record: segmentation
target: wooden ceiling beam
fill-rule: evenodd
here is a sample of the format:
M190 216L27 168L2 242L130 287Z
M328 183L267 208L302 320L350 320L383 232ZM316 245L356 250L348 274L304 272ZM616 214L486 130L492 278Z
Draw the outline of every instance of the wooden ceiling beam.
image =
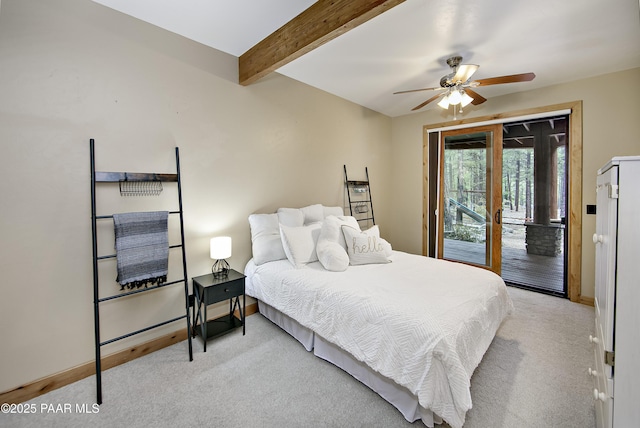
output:
M239 84L246 86L256 81L286 64L392 8L406 0L319 0L283 26L241 55L239 59Z

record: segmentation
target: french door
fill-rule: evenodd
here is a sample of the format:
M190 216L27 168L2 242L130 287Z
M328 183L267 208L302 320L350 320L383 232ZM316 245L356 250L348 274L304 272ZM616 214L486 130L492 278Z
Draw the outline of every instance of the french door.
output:
M497 124L442 132L440 139L438 209L437 257L467 263L486 268L500 274L501 268L501 244L502 188L502 124Z

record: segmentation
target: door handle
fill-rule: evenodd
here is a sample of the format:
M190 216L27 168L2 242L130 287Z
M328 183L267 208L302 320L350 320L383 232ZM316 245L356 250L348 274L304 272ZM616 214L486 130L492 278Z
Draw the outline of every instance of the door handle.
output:
M494 221L495 219L496 224L500 224L501 222L501 209L498 209L495 214L494 217Z

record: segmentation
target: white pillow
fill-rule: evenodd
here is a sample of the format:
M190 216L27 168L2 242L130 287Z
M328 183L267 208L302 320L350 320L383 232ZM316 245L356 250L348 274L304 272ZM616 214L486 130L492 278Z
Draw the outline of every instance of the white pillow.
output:
M252 248L253 258L256 265L260 265L267 262L285 259L287 258L281 241L279 223L277 214L253 214L249 216L249 221L251 230Z
M326 241L318 242L316 249L318 259L324 268L329 271L340 272L345 271L349 265L349 257L345 249L340 246L338 243Z
M302 268L308 263L313 262L318 260L316 251L316 247L321 228L321 223L315 223L308 226L294 227L290 227L280 224L280 232L282 243L287 259L297 268Z
M279 223L289 227L298 227L303 226L304 222L304 216L303 212L299 209L295 208L278 208L277 212Z
M331 216L326 217L323 223L321 233L319 238L319 242L326 240L339 244L346 253L346 245L341 227L344 225L349 226L359 231L361 230L358 221L353 216L335 216L331 215Z
M276 211L279 217L280 223L290 227L297 227L323 221L324 217L324 210L322 204L315 204L300 208L280 208Z
M302 211L304 218L304 225L309 225L318 222L322 222L324 218L324 210L322 204L316 204L305 207L299 209Z
M378 225L376 225L365 231L360 231L352 227L343 225L342 229L347 246L347 250L349 261L351 265L357 265L379 263L386 263L391 262L389 258L391 251L391 247L388 242L380 238Z
M346 251L346 246L341 228L342 225L348 225L360 231L357 220L353 217L347 216L335 216L331 215L326 217L322 225L316 249L317 254L320 262L324 268L330 271L342 271L346 270L349 264L349 257Z
M335 216L342 216L344 215L344 211L342 207L338 206L332 207L323 206L323 213L325 218L332 215Z

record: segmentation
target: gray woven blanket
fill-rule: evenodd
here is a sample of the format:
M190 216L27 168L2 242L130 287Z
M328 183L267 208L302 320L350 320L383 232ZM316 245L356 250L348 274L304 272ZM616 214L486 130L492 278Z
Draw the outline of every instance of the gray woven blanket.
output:
M158 212L145 212L123 213L113 215L115 235L115 242L117 261L117 281L123 288L137 288L151 284L160 284L166 282L168 270L168 256L169 252L168 235L168 212L163 210Z

